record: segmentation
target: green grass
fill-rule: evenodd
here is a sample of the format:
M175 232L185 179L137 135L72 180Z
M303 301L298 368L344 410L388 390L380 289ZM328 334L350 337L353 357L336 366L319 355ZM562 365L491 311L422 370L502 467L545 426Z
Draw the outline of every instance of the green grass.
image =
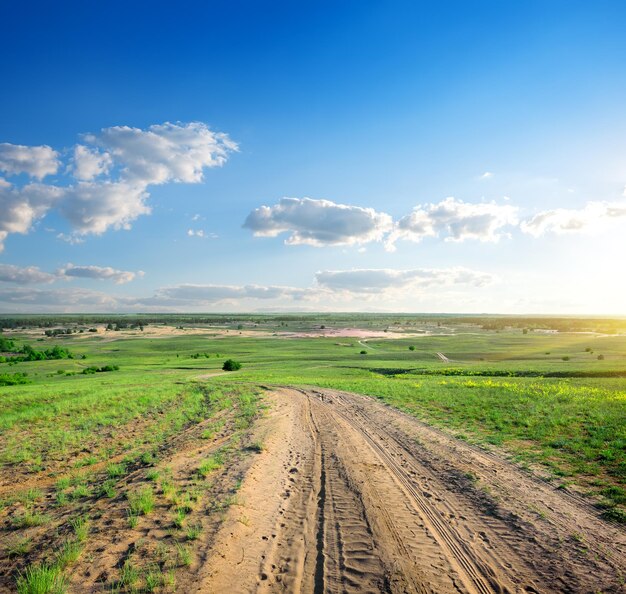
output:
M107 465L106 471L109 478L112 479L123 477L126 473L126 466L120 463L118 464L111 464Z
M192 541L198 539L202 531L202 525L198 523L187 526L185 534L187 539Z
M83 543L72 540L64 542L63 544L57 553L56 558L56 565L62 570L64 570L78 560L83 551Z
M23 513L13 516L11 522L14 528L18 529L35 527L47 524L50 520L49 515L38 512L34 512L30 510L25 510Z
M148 515L153 511L155 503L154 493L151 487L145 486L136 491L130 492L127 495L130 513L133 515Z
M134 565L130 559L127 559L124 563L120 571L120 585L124 587L131 588L139 581L140 575L138 568Z
M27 554L31 551L33 544L30 538L19 538L18 540L14 540L6 545L5 552L8 558L25 556Z
M63 575L59 567L42 564L28 567L24 572L19 574L17 578L17 590L18 594L63 594L67 588L67 580Z
M78 517L73 519L69 522L76 539L78 542L82 542L86 541L88 536L90 527L90 523L88 519L84 517Z
M192 564L193 558L192 554L189 548L185 545L178 543L176 545L176 556L178 565L183 566L189 566Z
M198 474L203 477L207 476L214 471L222 467L224 463L223 453L218 452L213 455L207 459L203 461L198 469Z
M217 337L209 323L204 333L162 338L109 332L105 343L100 335L77 335L45 339L46 344L68 347L77 357L63 362L65 374L58 374L58 361L19 362L19 370L27 373L30 384L0 386L0 470L35 475L45 469L62 475L87 464L94 472L81 483L63 475L56 483L58 505L88 505L91 494L112 498L123 491L123 478L139 467L156 465L159 449L185 428L203 422L202 437L211 440L221 432L246 432L262 410L256 386L288 385L329 387L367 394L472 441L497 446L525 460L540 463L556 475L584 485L609 505L615 518L624 510L626 479L626 336L573 333L550 334L531 331L524 335L520 326L509 330L499 318L476 322L498 329L486 330L461 318L349 315L214 317L212 323L231 332ZM405 328L415 334L393 340L339 337L282 339L270 333L308 331L322 323L329 327L360 327L377 330ZM154 467L144 475L171 500L177 488ZM221 452L202 461L196 473L205 478L225 464ZM243 363L238 372L200 380L198 376L219 372L225 358ZM84 354L92 367L119 366L119 372L82 375ZM598 329L621 328L625 323L597 320ZM253 337L239 336L238 324L259 332ZM570 326L583 330L595 323L572 320ZM26 512L23 523L26 528L39 512ZM124 460L99 467L97 460ZM451 361L444 364L435 353L443 352ZM9 371L9 363L0 363L0 373ZM130 515L136 523L141 506ZM230 415L226 424L220 412ZM512 318L511 325L523 323Z

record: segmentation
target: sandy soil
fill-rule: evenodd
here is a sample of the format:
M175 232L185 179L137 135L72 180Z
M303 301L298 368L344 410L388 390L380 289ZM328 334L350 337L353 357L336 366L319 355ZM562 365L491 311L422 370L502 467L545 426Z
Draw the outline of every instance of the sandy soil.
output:
M302 391L284 388L267 395L274 405L267 421L263 453L256 457L240 489L241 507L231 508L203 561L179 585L179 592L294 592L298 593L355 592L449 593L624 592L626 531L603 521L584 500L534 477L493 454L466 444L370 398L327 390Z

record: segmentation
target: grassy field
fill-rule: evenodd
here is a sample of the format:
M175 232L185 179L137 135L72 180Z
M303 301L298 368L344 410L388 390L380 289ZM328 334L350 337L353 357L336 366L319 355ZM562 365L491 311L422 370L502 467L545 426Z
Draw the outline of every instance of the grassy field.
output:
M497 324L495 330L485 329L486 323L425 318L359 318L298 319L271 317L178 323L178 327L158 325L159 333L151 333L152 322L145 328L87 332L94 320L62 320L85 331L48 337L35 325L6 330L4 336L39 349L60 345L72 352L72 359L12 362L10 357L0 365L0 377L24 374L27 382L0 387L0 493L4 550L2 556L3 585L19 583L19 592L36 592L29 585L45 579L62 588L66 575L94 534L93 526L109 514L131 534L149 525L156 509L169 518L169 524L143 543L144 550L120 561L118 575L108 577L108 585L119 590L173 588L177 574L193 561L193 543L202 529L200 510L212 510L218 516L224 502L215 499L218 487L236 496L236 465L263 446L252 441L255 424L262 411L262 387L274 385L323 386L371 395L467 440L508 453L523 465L537 465L556 485L586 493L610 521L626 521L626 337L618 333L551 332ZM299 337L291 333L320 332L320 324L330 328L356 327L387 332L385 338ZM183 469L176 467L176 451L185 447L201 453ZM220 369L227 357L243 363L239 371L225 373ZM90 368L112 371L84 372Z

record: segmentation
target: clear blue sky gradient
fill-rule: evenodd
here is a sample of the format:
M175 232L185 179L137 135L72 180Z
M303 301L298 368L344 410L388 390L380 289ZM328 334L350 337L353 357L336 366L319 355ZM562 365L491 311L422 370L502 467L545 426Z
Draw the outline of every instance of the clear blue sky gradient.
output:
M622 201L626 178L626 3L618 1L432 2L335 1L295 2L84 2L4 2L0 8L0 142L70 149L83 134L118 124L144 128L156 123L201 121L233 138L241 147L223 167L206 170L203 184L168 184L150 189L153 214L136 219L130 231L110 231L74 246L57 239L57 233L71 230L53 211L27 235L9 235L0 263L54 270L68 262L145 271L145 276L121 287L97 281L76 281L72 285L123 295L150 295L160 287L188 283L311 287L317 270L363 268L443 268L460 266L495 274L500 281L466 296L447 289L415 299L408 294L388 307L408 310L597 313L626 314L617 293L624 290L624 219L609 233L591 237L574 235L531 237L518 231L496 243L448 242L433 237L418 243L400 242L392 253L378 243L357 247L286 246L285 237L258 238L241 226L251 210L286 196L319 198L381 210L399 219L418 205L452 196L470 202L510 199L524 217L551 208L581 208L590 200ZM385 308L384 303L314 303L311 308L352 309ZM214 240L186 236L190 227L219 235ZM223 303L214 309L236 309L241 306ZM489 180L479 178L485 171L494 172Z

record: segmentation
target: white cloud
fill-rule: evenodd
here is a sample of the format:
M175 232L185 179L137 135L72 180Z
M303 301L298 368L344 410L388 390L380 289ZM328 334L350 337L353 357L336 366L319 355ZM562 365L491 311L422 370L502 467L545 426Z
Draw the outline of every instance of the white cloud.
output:
M392 228L392 220L389 215L367 208L339 204L326 200L319 200L307 198L283 198L273 207L263 206L250 212L243 226L252 230L255 236L274 237L284 232L291 233L285 243L292 245L304 244L315 246L360 244L380 240Z
M315 276L318 286L331 291L340 291L356 294L377 294L391 292L421 291L431 287L438 287L463 284L479 287L493 282L494 278L492 274L457 267L445 269L429 269L425 268L404 270L390 269L364 269L319 271Z
M30 284L49 283L54 282L57 278L55 275L45 272L34 266L26 267L19 267L14 265L4 264L0 264L0 282L5 282L19 284Z
M57 233L56 238L67 243L71 245L77 245L81 244L85 242L85 238L73 234Z
M27 234L34 222L44 216L50 208L60 200L63 194L63 190L59 188L42 184L29 184L20 188L14 187L10 184L1 184L0 189L0 252L3 248L3 243L9 233Z
M538 237L547 233L554 233L558 235L585 232L598 232L614 223L618 218L626 217L626 202L590 202L580 209L556 209L543 211L522 222L520 226L523 232Z
M83 145L76 145L74 149L73 166L74 177L82 181L89 181L102 174L107 174L112 165L112 160L110 155L88 147Z
M387 241L387 248L393 250L396 240L402 239L418 242L427 237L436 237L443 235L447 241L461 242L470 239L486 242L496 242L503 236L502 229L507 226L517 224L518 220L517 216L518 208L510 205L500 205L493 202L485 203L469 203L450 197L440 202L417 206L412 213L399 220Z
M136 272L119 270L109 267L103 267L91 265L83 266L78 266L70 263L58 270L57 274L61 277L74 278L82 278L102 280L111 280L118 284L122 284L130 282L136 278L144 275L143 271Z
M214 233L208 233L201 229L195 230L191 228L187 230L187 236L191 237L195 237L209 239L207 238L213 239L217 239L218 235Z
M110 228L127 230L136 218L150 213L148 188L152 185L173 182L202 183L205 168L222 166L231 152L237 150L237 146L226 134L213 132L203 122L169 123L151 126L145 130L123 126L105 128L98 134L84 135L82 144L75 146L70 167L65 169L76 180L66 186L60 187L41 184L29 184L18 188L0 177L0 251L3 242L10 233L27 233L35 220L45 215L50 208L56 207L72 226L72 233L62 237L73 237L90 233L101 234ZM60 165L59 154L48 146L30 147L0 143L0 170L12 175L27 173L32 177L43 178L46 174L56 173Z
M259 300L282 299L302 299L311 293L311 289L303 289L291 287L275 286L245 285L246 286L207 284L203 285L193 284L183 284L175 286L160 288L153 297L139 301L145 303L158 303L164 305L194 305L213 304L221 302L231 302L235 300L255 299Z
M110 153L114 161L119 163L123 169L122 178L131 182L148 185L161 184L172 181L176 182L197 183L203 181L203 172L205 168L223 166L230 152L238 150L238 146L225 134L211 131L205 123L193 122L187 124L166 122L160 125L153 125L145 130L124 126L118 126L102 129L100 133L85 135L84 140Z
M138 296L112 295L84 289L25 289L21 287L0 287L0 311L206 311L208 307L223 311L251 311L261 303L265 309L296 309L315 303L315 310L328 309L332 303L335 308L347 310L370 309L373 302L378 308L383 296L387 303L400 303L404 309L426 298L444 300L456 286L466 296L469 287L480 287L495 280L491 274L462 268L434 269L423 268L410 270L376 269L321 271L316 274L316 283L307 287L297 287L273 285L257 285L183 284L159 288L150 296ZM132 273L94 266L74 266L69 264L55 274L57 278L79 277L104 278L125 282ZM8 271L15 278L15 272Z
M119 229L129 229L133 221L141 215L149 214L152 210L146 203L149 195L144 186L131 184L124 182L111 182L107 181L98 183L92 182L82 182L66 189L63 200L59 203L59 210L71 224L75 232L82 235L90 233L97 234L102 234L110 228Z
M487 171L486 171L479 177L484 180L493 178L494 175L493 172Z
M60 165L59 157L59 153L54 150L50 147L45 145L39 146L32 146L16 145L8 143L0 143L0 171L3 171L9 175L17 175L23 173L40 180L47 175L55 174L58 170Z

